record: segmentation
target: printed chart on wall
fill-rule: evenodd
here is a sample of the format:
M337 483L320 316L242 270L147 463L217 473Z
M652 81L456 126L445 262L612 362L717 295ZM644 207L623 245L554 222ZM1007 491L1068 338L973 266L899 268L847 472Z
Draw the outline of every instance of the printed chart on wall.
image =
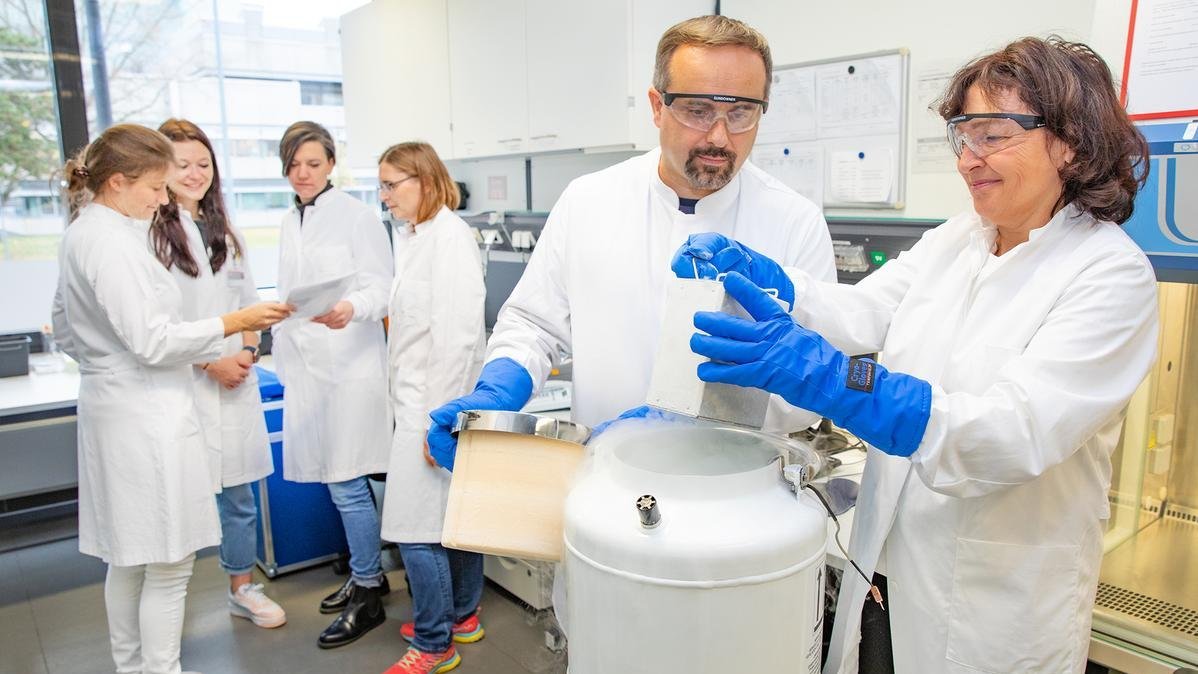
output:
M1198 116L1198 86L1194 86L1198 71L1198 3L1192 0L1133 0L1122 83L1122 97L1130 118L1140 120Z
M905 196L905 169L908 62L906 49L800 64L775 67L768 112L763 117L751 161L817 204L830 207L902 209Z

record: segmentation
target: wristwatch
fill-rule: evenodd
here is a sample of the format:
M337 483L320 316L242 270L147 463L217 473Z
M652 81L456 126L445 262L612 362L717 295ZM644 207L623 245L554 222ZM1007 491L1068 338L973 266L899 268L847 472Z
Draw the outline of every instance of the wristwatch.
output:
M258 347L250 345L246 345L242 347L242 351L248 351L251 353L254 364L259 361Z

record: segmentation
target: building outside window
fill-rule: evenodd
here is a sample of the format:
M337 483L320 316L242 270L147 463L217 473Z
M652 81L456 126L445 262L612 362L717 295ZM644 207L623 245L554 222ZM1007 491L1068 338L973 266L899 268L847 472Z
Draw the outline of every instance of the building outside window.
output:
M250 262L260 286L273 286L277 271L278 226L293 197L278 160L278 141L288 124L305 119L325 124L340 143L345 137L338 16L366 2L354 0L317 6L280 0L74 0L90 138L113 124L131 122L155 128L170 116L189 119L204 129L214 143L231 215L248 240ZM0 330L36 328L47 322L57 273L57 248L68 217L59 197L57 172L63 161L58 148L57 121L43 0L0 0ZM375 175L355 175L339 165L333 182L376 205ZM33 288L32 292L12 293L14 287Z

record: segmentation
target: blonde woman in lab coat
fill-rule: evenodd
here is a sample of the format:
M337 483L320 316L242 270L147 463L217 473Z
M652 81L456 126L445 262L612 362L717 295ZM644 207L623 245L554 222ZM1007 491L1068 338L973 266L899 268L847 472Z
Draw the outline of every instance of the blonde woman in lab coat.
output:
M349 644L386 620L381 599L389 590L380 560L379 518L366 476L387 470L392 424L387 394L386 351L382 319L386 314L394 263L386 230L372 207L333 187L329 179L335 164L335 145L327 129L313 122L298 122L287 128L279 145L284 174L295 191L295 206L282 218L277 292L285 299L294 288L353 275L349 292L323 315L286 321L273 329L273 357L284 392L283 452L285 480L325 483L342 519L350 552L351 578L321 602L321 613L341 613L317 640L322 649Z
M252 583L252 570L255 564L257 512L251 484L273 473L269 442L253 364L257 359L259 333L250 331L226 338L222 356L193 366L202 425L210 449L210 464L222 529L220 564L231 580L227 600L231 613L264 628L279 627L287 621L283 609L263 593L263 585ZM183 317L190 321L255 304L259 299L245 255L245 242L228 219L221 189L219 172L209 139L203 131L189 120L169 119L158 128L174 144L177 168L168 182L171 202L161 207L151 229L151 242L157 258L173 273L183 296Z
M380 193L394 218L407 222L406 235L398 249L398 274L392 288L390 307L389 361L395 424L383 517L383 539L398 542L412 593L414 622L402 624L400 633L412 646L385 674L424 674L453 670L461 660L454 643L475 642L484 636L476 613L483 589L483 562L481 554L444 548L440 543L451 474L433 463L424 440L430 425L429 412L444 401L470 392L481 368L485 347L484 309L485 291L478 246L469 226L453 212L459 201L458 189L434 150L427 143L409 142L386 149L379 162Z
M939 106L973 207L924 235L916 245L854 286L819 283L788 269L796 289L793 315L785 315L750 278L731 273L724 285L757 320L748 321L721 314L696 314L692 350L713 360L697 370L703 380L759 387L830 418L870 444L848 552L864 572L844 575L825 672L1084 672L1108 506L1112 453L1119 439L1126 406L1157 356L1158 312L1154 272L1142 251L1117 224L1127 220L1148 164L1146 143L1125 114L1106 64L1084 44L1027 37L969 63L954 75ZM683 253L711 261L728 254L710 248ZM882 352L881 364L850 355ZM880 602L867 598L877 584Z
M60 253L60 276L52 311L55 336L66 352L79 363L78 428L79 482L79 543L81 552L101 558L108 564L105 597L112 656L118 673L178 674L185 595L197 550L218 544L221 536L209 473L207 451L193 395L192 363L219 358L228 336L265 328L291 313L285 305L267 302L197 321L183 321L181 296L173 277L153 255L147 241L151 218L167 200L167 180L175 161L173 145L160 133L137 125L112 126L66 165L67 193L81 210L64 235Z

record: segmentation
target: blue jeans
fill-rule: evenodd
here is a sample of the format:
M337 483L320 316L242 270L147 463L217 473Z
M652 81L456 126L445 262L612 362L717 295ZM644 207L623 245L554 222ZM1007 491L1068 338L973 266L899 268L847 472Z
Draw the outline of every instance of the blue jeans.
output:
M452 637L452 625L468 617L478 608L483 588L483 558L481 554L445 548L439 544L409 544L400 543L399 547L412 595L415 636L412 645L419 650L427 652L442 652L449 648Z
M256 538L257 510L251 484L246 483L230 487L224 487L221 493L215 495L221 524L222 535L219 553L221 567L229 576L250 573L254 567L256 554Z
M327 483L331 498L340 513L350 552L350 569L353 582L362 587L378 587L382 581L380 521L366 477L362 476L342 482Z

